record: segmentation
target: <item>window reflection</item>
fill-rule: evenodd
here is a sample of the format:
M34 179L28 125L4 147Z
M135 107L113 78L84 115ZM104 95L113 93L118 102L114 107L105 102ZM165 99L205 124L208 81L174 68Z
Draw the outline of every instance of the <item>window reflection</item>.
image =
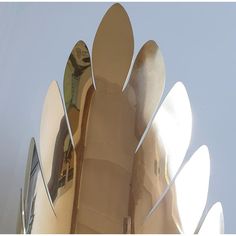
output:
M68 188L72 186L72 182L74 169L73 149L68 130L68 128L65 116L64 115L60 123L60 127L57 135L55 145L52 163L51 175L48 183L48 187L52 202L54 202L58 195L60 195L64 193Z

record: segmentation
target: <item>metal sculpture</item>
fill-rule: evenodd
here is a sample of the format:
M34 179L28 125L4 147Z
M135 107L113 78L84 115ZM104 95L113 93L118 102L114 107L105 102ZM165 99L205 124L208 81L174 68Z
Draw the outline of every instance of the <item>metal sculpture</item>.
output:
M81 40L74 47L65 66L63 95L61 99L59 87L55 81L50 84L42 112L40 134L40 155L38 155L34 139L31 141L26 171L24 190L21 194L18 233L190 233L211 231L223 232L223 212L221 207L213 207L202 224L200 222L207 198L210 170L209 152L206 146L201 146L184 166L183 161L191 139L192 121L191 106L184 85L180 82L176 83L160 106L159 105L165 82L165 68L163 58L159 48L154 41L145 42L130 70L133 53L134 43L132 29L127 13L120 4L114 4L104 16L95 36L92 52L92 63L87 45ZM201 166L201 177L198 173Z

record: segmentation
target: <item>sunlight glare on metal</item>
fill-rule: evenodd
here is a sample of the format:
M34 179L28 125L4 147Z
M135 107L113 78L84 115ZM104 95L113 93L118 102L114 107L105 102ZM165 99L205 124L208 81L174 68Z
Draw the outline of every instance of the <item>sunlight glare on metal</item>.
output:
M178 222L183 233L194 233L204 209L207 199L209 183L210 171L210 159L208 150L207 146L203 145L196 151L181 171L177 177L175 181L175 192L176 196L175 200L176 202L177 216L176 211L172 211L174 218L179 220L175 221Z
M190 142L192 129L192 117L191 108L189 100L188 95L184 86L181 82L177 82L173 87L165 99L153 121L153 126L163 145L166 155L166 178L168 185L175 175L181 164L187 151Z

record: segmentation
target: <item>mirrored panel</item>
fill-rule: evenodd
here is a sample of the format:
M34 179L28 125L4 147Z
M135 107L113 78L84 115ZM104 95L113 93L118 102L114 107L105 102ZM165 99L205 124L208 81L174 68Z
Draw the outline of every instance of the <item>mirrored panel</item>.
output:
M222 206L220 202L218 202L214 204L208 212L204 220L198 233L199 234L205 234L209 235L210 234L214 235L219 234L224 234L224 218Z
M22 189L20 189L20 194L19 205L17 219L16 233L19 234L24 234L26 233L25 222L24 205Z
M83 114L85 110L85 105L88 99L88 94L89 96L90 91L95 91L92 83L92 79L91 64L90 57L88 49L86 45L83 41L78 41L72 50L67 62L65 69L64 78L64 83L63 87L65 104L70 126L71 128L72 134L74 141L75 146L77 145L80 139L81 131L82 120Z
M73 205L73 210L71 228L71 233L75 232L79 194L80 188L80 183L82 171L82 167L84 144L87 122L91 100L94 92L95 91L92 80L91 64L90 57L88 49L86 45L83 41L78 41L72 50L67 62L64 75L64 96L68 118L71 129L77 156L76 163L76 168L78 171L75 177L75 199Z
M44 103L41 119L40 136L40 149L42 165L42 169L48 188L52 202L55 203L56 199L60 197L72 187L72 182L74 175L74 167L75 161L72 154L73 148L69 133L66 119L60 94L59 89L57 84L54 80L50 85L47 94L45 98Z
M113 5L106 13L103 18L100 24L96 33L93 45L92 53L92 57L93 71L96 87L97 88L102 87L106 87L110 85L118 87L121 90L128 73L130 66L133 54L134 44L133 34L131 24L128 16L126 12L122 6L118 3Z
M195 231L199 222L205 206L207 198L210 173L210 162L208 150L206 146L201 146L193 155L189 161L185 164L183 168L177 176L173 184L169 188L167 193L163 197L157 206L146 218L143 225L139 228L141 233L188 233L193 234Z
M102 20L95 37L92 54L93 73L96 86L96 90L90 97L91 101L86 97L87 104L84 105L84 114L81 119L82 125L78 148L75 149L81 164L77 173L82 173L79 182L79 190L77 216L72 232L79 233L123 233L123 222L128 213L129 188L134 152L138 142L135 138L133 125L134 119L134 113L131 109L126 96L123 96L122 87L128 73L133 53L133 38L131 25L127 14L119 4L114 4L108 11Z
M135 111L135 134L139 142L147 126L151 119L153 114L157 108L164 90L165 80L165 67L163 58L160 50L155 41L149 40L151 41L146 42L140 50L137 56L134 64L132 70L128 83L124 90L124 95L128 98L127 100L130 105L130 109Z
M183 84L177 82L166 97L155 116L151 126L146 135L143 142L135 155L133 167L132 180L130 196L130 213L132 220L132 228L133 232L139 232L139 229L145 218L152 208L155 208L157 201L168 187L181 165L185 156L191 138L192 120L191 109L188 96Z
M32 138L30 144L26 169L25 175L24 194L25 217L26 233L31 233L31 231L34 219L35 211L34 213L34 208L36 197L36 187L38 175L40 168L39 160L35 142L34 138Z

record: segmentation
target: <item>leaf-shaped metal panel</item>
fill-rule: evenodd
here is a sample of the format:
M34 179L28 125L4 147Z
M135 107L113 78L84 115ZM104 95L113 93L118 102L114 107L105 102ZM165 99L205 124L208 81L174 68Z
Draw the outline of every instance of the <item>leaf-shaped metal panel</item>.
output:
M127 14L123 7L119 4L114 4L106 13L101 22L98 29L94 40L92 53L93 75L94 73L95 83L97 88L106 86L106 84L113 84L121 88L123 87L123 84L126 79L130 66L133 54L133 50L134 46L132 28Z
M124 91L124 95L127 96L129 102L131 107L135 112L135 123L137 140L140 140L144 132L144 131L159 103L164 90L165 80L165 67L163 58L161 52L159 48L153 40L146 42L140 50L136 58L132 71L130 79L127 86Z
M45 99L41 118L40 137L40 150L42 166L43 178L45 181L48 188L49 194L54 206L58 221L63 221L64 233L69 233L70 229L72 210L74 198L75 176L75 155L68 129L68 127L59 89L57 84L54 80L50 85ZM63 231L55 231L59 233Z
M206 146L201 146L193 155L180 172L173 183L169 188L168 192L163 196L155 210L147 217L143 226L141 226L141 232L144 233L194 233L199 221L205 206L207 198L210 173L210 162L208 150Z
M75 145L76 146L80 138L81 129L78 127L81 127L83 114L84 110L84 106L89 97L87 97L90 90L94 90L93 88L92 79L91 64L90 57L88 49L86 45L83 41L78 41L72 50L67 62L64 75L64 96L67 113Z
M201 227L199 231L199 234L205 234L209 235L210 234L214 235L219 234L223 234L224 232L224 218L222 206L220 202L218 202L214 204L208 212Z
M194 154L190 160L186 165L181 171L177 177L175 181L175 190L176 198L175 204L177 211L177 215L173 209L172 213L175 218L179 218L179 223L182 232L187 233L194 233L204 209L207 199L209 185L210 171L210 159L208 149L206 146L201 146Z
M22 189L20 189L20 196L19 207L18 211L17 222L16 233L19 234L24 234L26 233L25 222L24 206L24 202L23 197Z
M154 207L159 198L166 189L181 165L189 145L191 134L192 122L191 109L187 93L182 83L177 82L168 94L154 118L151 126L146 135L142 144L136 154L134 159L132 179L130 202L130 212L132 219L133 228L134 232L139 232L139 228L149 211Z
M25 176L24 192L25 220L25 225L26 231L27 233L31 233L32 225L33 225L35 212L34 211L34 206L36 198L36 187L38 175L40 168L39 160L35 142L34 138L32 138L30 144L26 169Z

